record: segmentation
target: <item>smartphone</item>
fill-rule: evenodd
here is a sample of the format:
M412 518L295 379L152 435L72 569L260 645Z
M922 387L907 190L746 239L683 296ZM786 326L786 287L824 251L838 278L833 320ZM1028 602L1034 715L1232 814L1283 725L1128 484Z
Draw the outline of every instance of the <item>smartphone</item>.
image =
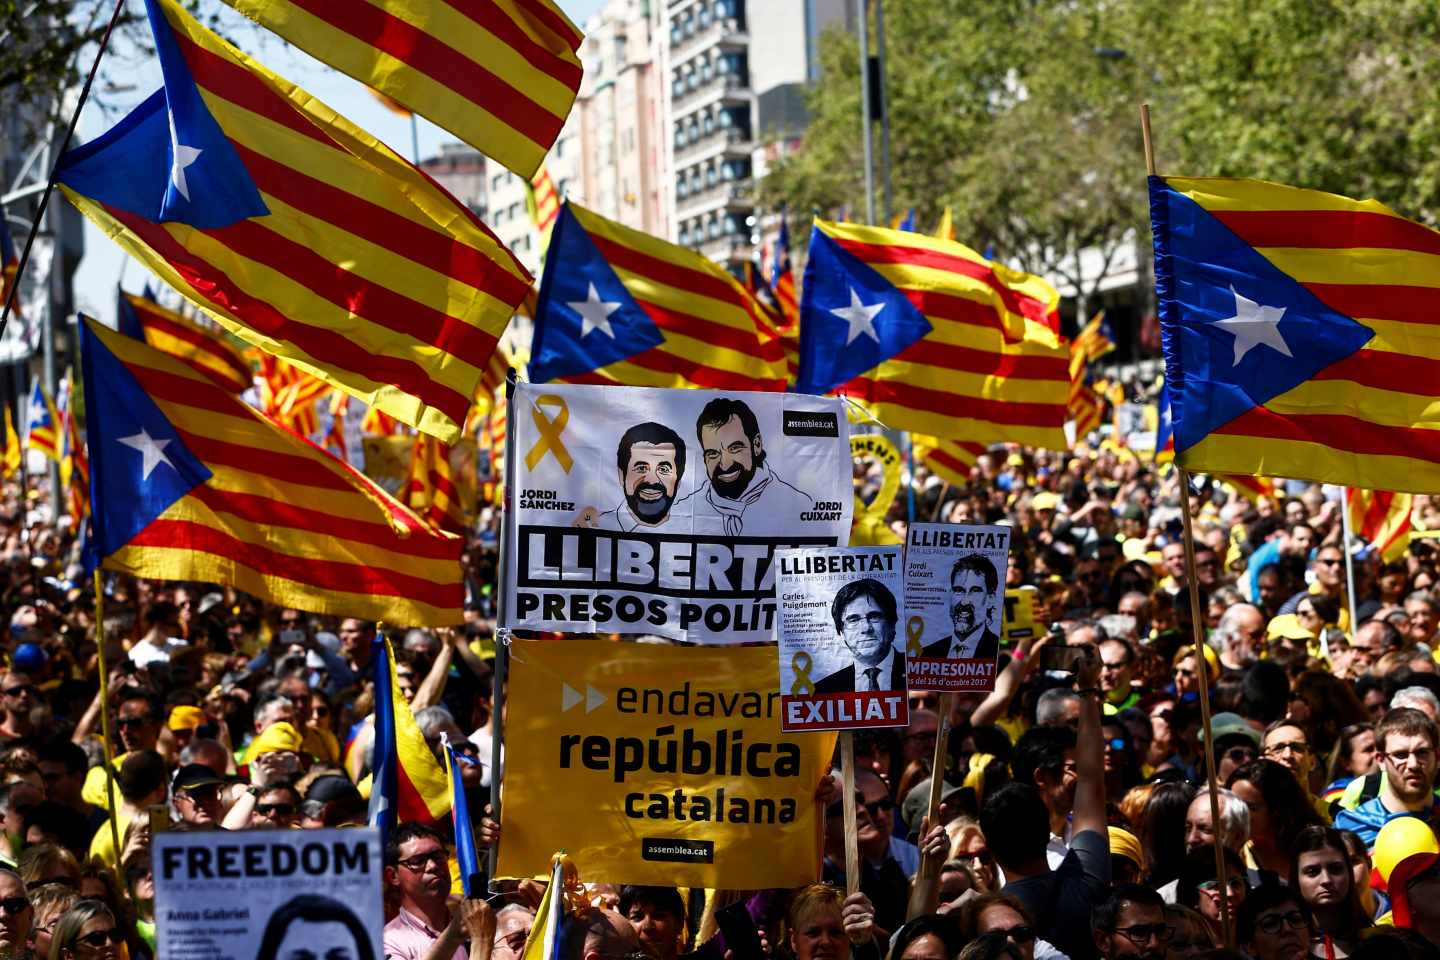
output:
M147 808L150 829L152 838L160 833L170 829L171 823L169 809L163 805L152 805Z
M1041 669L1045 672L1059 672L1074 673L1078 664L1083 656L1085 650L1081 647L1056 646L1052 644L1048 644L1040 650Z
M765 960L762 946L757 929L747 909L744 901L738 901L717 911L715 916L717 924L724 936L727 949L733 953L734 960Z

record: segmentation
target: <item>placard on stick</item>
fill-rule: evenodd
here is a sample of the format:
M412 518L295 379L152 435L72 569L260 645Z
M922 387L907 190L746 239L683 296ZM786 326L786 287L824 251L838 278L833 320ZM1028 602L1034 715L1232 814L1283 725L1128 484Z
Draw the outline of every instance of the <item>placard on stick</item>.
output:
M906 559L904 617L908 689L973 692L994 690L1004 607L1003 599L1010 531L1009 527L918 523L909 525Z

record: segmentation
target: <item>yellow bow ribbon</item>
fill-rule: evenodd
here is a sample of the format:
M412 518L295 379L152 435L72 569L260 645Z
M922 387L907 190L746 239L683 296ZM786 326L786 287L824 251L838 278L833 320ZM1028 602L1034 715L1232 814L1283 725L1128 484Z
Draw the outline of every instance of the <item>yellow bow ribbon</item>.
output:
M532 403L531 416L540 438L527 453L525 462L528 469L533 471L548 451L552 453L567 475L573 467L573 459L561 440L561 436L568 422L568 405L564 398L557 395L548 394L540 396ZM552 420L542 411L541 406L552 406L558 408L558 412Z

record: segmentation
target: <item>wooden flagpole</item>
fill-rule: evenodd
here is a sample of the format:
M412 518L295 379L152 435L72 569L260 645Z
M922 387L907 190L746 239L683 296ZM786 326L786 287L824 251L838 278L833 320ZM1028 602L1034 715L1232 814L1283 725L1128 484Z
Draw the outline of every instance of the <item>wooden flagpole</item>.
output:
M115 799L115 772L113 762L113 747L109 711L108 669L105 657L105 647L103 574L97 565L93 578L95 597L95 617L97 652L97 670L99 677L100 712L107 786L106 793L109 825L117 866L117 875L123 878L125 872L119 868L122 850L120 843L118 822Z
M859 892L860 882L860 865L858 845L856 786L853 734L851 730L843 730L838 734L841 752L846 872L846 896Z
M1227 948L1234 947L1234 934L1231 915L1223 845L1221 839L1218 785L1209 696L1210 679L1208 662L1205 656L1204 617L1199 598L1199 588L1195 573L1195 548L1190 498L1190 476L1188 471L1179 465L1178 458L1176 462L1180 491L1186 576L1192 616L1192 640L1199 683L1199 697L1203 734L1202 743L1204 754L1216 869L1222 893L1218 900L1224 943ZM1139 107L1147 174L1152 177L1157 173L1155 161L1148 103Z
M932 760L932 769L926 819L932 829L936 826L945 776L950 717L954 707L955 693L942 693L937 706L938 717L937 738ZM907 911L907 920L934 911L938 903L940 867L924 852L925 836L920 836L920 866L913 885Z

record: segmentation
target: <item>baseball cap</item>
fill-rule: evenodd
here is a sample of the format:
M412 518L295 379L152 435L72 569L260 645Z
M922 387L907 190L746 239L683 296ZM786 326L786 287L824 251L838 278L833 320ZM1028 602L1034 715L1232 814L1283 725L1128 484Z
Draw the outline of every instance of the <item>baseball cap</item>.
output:
M1059 499L1056 494L1047 491L1043 491L1032 496L1031 505L1032 509L1037 510L1054 510L1058 507Z
M172 779L172 792L195 789L204 786L219 785L223 783L223 779L208 766L198 763L190 763L179 768Z
M1215 743L1229 736L1242 736L1250 740L1256 748L1260 747L1262 739L1261 734L1238 714L1231 712L1222 712L1213 715L1211 722L1211 731Z

